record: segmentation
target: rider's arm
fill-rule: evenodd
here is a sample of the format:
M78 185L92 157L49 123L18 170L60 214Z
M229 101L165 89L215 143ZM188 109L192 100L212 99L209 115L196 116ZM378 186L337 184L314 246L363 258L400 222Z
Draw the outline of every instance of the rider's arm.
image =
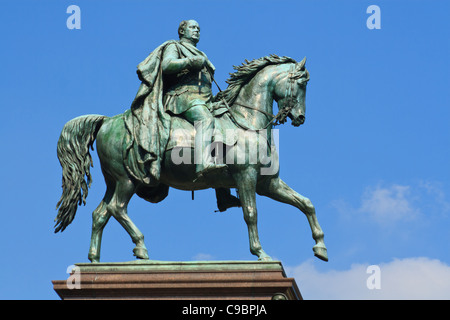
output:
M163 57L162 65L162 69L163 73L170 74L177 73L184 69L195 70L201 69L205 63L205 58L198 56L199 57L184 58L180 58L178 51L175 44L171 44L165 49Z

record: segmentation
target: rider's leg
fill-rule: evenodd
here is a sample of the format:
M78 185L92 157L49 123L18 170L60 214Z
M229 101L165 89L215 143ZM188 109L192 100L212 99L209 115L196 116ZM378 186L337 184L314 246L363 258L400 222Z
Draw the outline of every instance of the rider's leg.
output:
M211 151L212 136L214 128L214 118L208 109L205 104L198 104L190 108L183 113L184 117L196 127L195 143L196 165L196 171L198 175L216 168L226 166L224 165L216 165L211 155Z
M196 163L196 172L198 176L203 175L204 171L211 168L220 169L226 165L215 165L211 156L211 148L212 132L214 128L214 119L212 115L205 105L195 105L184 113L184 117L194 125L199 124L202 125L195 128L202 129L202 132L196 132L195 140L195 148L201 148L201 154L195 157L202 159L201 163ZM229 189L221 188L216 190L216 196L218 208L221 213L231 207L240 206L240 201L232 195Z

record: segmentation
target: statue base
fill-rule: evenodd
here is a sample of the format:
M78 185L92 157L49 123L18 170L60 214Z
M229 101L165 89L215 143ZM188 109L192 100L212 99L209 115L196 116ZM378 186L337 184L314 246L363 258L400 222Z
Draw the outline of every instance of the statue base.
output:
M294 278L287 278L281 262L277 261L264 262L254 261L211 261L171 262L148 260L137 260L130 262L98 263L78 263L75 267L67 280L56 280L52 281L54 289L62 300L81 299L118 299L122 300L133 299L166 300L270 300L275 297L290 300L303 300Z

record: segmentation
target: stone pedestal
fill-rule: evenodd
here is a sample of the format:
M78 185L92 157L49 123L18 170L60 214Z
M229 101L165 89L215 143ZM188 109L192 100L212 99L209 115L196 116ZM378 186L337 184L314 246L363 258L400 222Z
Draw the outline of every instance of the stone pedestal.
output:
M183 262L170 262L146 260L138 260L130 262L100 263L78 263L67 280L52 280L54 289L63 300L76 299L108 299L193 300L271 300L275 294L280 294L289 300L303 300L294 278L286 278L282 264L278 261L267 262L249 261L205 261Z

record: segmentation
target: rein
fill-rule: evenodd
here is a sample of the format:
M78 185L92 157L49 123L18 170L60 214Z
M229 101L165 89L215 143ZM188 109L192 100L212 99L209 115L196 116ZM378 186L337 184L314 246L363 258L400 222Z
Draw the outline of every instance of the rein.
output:
M288 115L298 101L297 99L293 97L294 77L294 64L290 68L288 77L289 87L286 82L286 88L285 95L284 99L287 99L287 105L283 108L279 109L277 115L258 109L257 108L240 103L235 102L233 103L242 107L260 112L271 118L269 121L261 130L267 129L270 125L276 126L285 123ZM234 123L238 126L245 130L254 130L251 128L249 128L239 123L236 118L226 100L223 96L222 99L226 107L229 112ZM207 67L207 69L213 81L216 85L220 93L222 91L209 70Z

